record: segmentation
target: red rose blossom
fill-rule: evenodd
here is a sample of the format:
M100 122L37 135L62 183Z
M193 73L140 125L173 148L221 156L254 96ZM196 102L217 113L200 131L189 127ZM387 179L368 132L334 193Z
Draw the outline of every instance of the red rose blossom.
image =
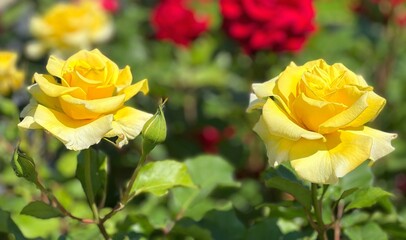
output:
M151 17L151 21L156 33L156 39L168 40L180 45L186 46L200 35L207 30L208 26L208 19L198 19L193 11L187 8L185 1L181 0L161 0L159 4L154 9Z
M103 8L107 11L112 12L116 12L119 8L119 4L118 0L102 0L101 3Z
M270 50L278 52L287 51L296 51L300 50L311 32L313 32L315 28L313 21L315 16L312 0L220 0L221 10L223 17L223 26L228 35L239 42L247 53L253 53L260 50Z

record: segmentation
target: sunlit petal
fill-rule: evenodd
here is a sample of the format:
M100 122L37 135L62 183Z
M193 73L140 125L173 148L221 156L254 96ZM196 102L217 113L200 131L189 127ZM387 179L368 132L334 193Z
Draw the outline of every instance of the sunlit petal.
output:
M122 106L124 102L125 95L120 95L108 98L97 99L91 100L85 100L74 98L69 95L64 95L60 97L60 103L63 110L66 114L75 119L89 119L97 117L101 114L105 114L114 112Z
M35 73L34 75L34 79L38 84L42 91L47 95L51 97L58 97L65 94L69 94L75 97L81 98L85 98L86 94L83 90L77 87L69 87L61 86L52 76L48 75L39 74Z
M51 55L48 61L46 68L49 73L54 76L61 78L62 76L62 70L65 63L65 61L58 58L52 55Z
M142 92L145 94L147 94L149 90L148 83L149 82L145 79L136 83L125 88L120 92L118 93L120 94L124 93L125 95L125 101L126 101L131 98L139 92L141 91Z
M373 120L379 113L382 109L385 104L386 100L370 90L363 95L351 106L346 110L336 115L320 125L320 133L326 133L331 132L340 129L348 127L356 127L361 126L366 123Z
M360 135L345 131L340 131L326 135L326 141L301 139L291 148L290 155L291 164L299 176L311 182L327 184L335 183L339 177L342 177L357 167L369 158L371 148L373 143L371 137Z
M395 148L391 145L391 141L395 139L398 135L393 133L388 133L371 128L367 127L364 127L358 131L351 131L352 133L370 137L372 140L372 144L371 151L369 159L375 161L383 157L392 152Z
M18 127L25 129L42 129L42 127L34 121L34 114L36 109L38 105L34 100L31 100L29 104L24 108L20 114L20 117L24 118L18 125Z
M297 140L301 138L312 139L322 139L323 135L315 132L309 131L301 127L296 123L291 120L287 115L272 99L268 99L263 108L263 115L264 121L270 133L275 135L281 137L291 140Z
M103 138L106 133L112 129L113 114L103 116L95 120L74 120L60 112L49 109L40 105L38 105L33 115L35 122L40 125L65 144L66 148L73 150L80 150L89 148L90 146L98 143Z
M253 129L260 137L265 144L267 151L267 155L269 164L274 167L285 161L289 160L289 152L291 148L295 142L284 138L274 136L270 134L264 121L262 116L259 120Z
M28 91L32 96L39 104L43 105L48 108L55 109L53 110L61 111L62 109L58 99L54 97L51 97L44 93L41 89L38 84L34 84L28 87Z
M113 129L106 134L106 137L118 137L116 144L121 147L129 142L127 141L133 139L139 135L142 130L144 125L152 116L151 114L129 107L124 107L116 112L114 116L114 120L112 124Z

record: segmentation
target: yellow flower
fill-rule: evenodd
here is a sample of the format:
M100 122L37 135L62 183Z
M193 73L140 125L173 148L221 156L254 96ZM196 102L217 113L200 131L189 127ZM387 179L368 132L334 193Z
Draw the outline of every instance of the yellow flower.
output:
M17 54L13 52L4 51L0 51L0 94L4 96L8 95L13 91L19 89L23 84L24 78L24 74L23 72L16 69Z
M129 66L119 70L117 65L101 53L98 49L90 51L82 50L69 58L65 61L51 56L46 67L51 75L47 75L35 73L33 77L36 83L27 88L33 99L28 106L24 108L21 114L24 118L19 127L27 129L45 129L65 144L68 149L77 150L85 149L92 145L97 143L104 137L118 137L116 144L120 147L127 143L129 139L134 139L141 131L145 123L152 115L124 105L124 103L140 91L147 95L149 90L147 80L143 80L131 85L132 75Z
M323 59L309 62L302 66L296 66L293 62L278 76L266 82L259 84L253 84L253 92L248 110L257 109L262 109L262 114L254 129L266 145L269 162L273 167L285 161L289 161L299 176L311 182L327 184L333 183L368 159L375 161L394 150L391 144L391 140L396 138L396 134L386 133L363 125L374 119L382 109L386 100L374 93L372 87L368 85L362 77L355 74L339 63L330 66Z
M70 53L75 52L81 49L87 49L91 48L93 44L105 41L112 35L113 27L108 14L102 9L98 3L94 2L81 2L76 4L72 3L58 3L51 8L42 16L36 16L31 19L30 25L30 29L32 33L39 41L30 44L27 49L29 55L33 57L37 57L43 54L45 50L50 49L57 53Z

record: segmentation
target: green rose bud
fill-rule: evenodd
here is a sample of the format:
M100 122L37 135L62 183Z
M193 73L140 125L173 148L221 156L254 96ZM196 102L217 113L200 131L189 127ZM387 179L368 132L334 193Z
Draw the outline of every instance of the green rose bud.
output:
M31 182L36 182L37 180L37 173L35 169L35 164L32 158L29 156L24 152L20 150L19 146L17 146L14 152L13 159L12 157L11 164L15 173L18 177L22 177Z
M167 130L165 117L163 111L163 105L165 104L166 100L164 100L159 106L157 112L147 121L142 130L143 142L143 152L144 154L148 154L156 145L165 141L166 137Z

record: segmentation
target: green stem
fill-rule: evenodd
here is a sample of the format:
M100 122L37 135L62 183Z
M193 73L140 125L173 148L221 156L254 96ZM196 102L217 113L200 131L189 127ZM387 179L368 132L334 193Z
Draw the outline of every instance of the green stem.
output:
M146 154L142 153L141 157L138 163L136 168L133 173L127 186L120 204L125 205L131 200L132 196L130 196L130 195L132 188L133 185L138 175L138 174L146 159Z
M103 222L99 222L97 225L99 229L99 230L103 236L105 240L109 240L111 239L104 226Z
M37 179L34 183L37 187L42 193L43 194L47 196L48 200L50 205L54 204L62 213L71 218L79 221L85 223L89 224L90 223L94 223L94 221L90 219L84 219L77 217L73 215L64 208L63 206L53 194L45 188L45 186Z
M85 168L85 172L88 174L85 174L85 178L86 184L87 186L91 186L92 182L92 175L89 173L92 171L91 167L90 163L91 165L91 153L90 149L86 149L88 150L84 150L84 151L86 155ZM94 201L94 196L93 189L89 189L92 191L87 191L87 194L93 215L95 221L98 221L99 219L98 209Z
M317 222L317 229L315 229L318 233L318 238L321 240L327 240L326 230L327 230L322 218L322 198L318 199L317 184L313 183L311 185L312 198L313 206Z
M106 215L104 217L100 219L99 224L102 224L112 217L118 212L122 210L125 206L132 198L133 196L130 195L132 188L133 185L141 169L141 168L144 164L145 163L147 154L144 153L144 150L137 165L132 175L124 192L123 196L121 200L114 209L113 209Z

